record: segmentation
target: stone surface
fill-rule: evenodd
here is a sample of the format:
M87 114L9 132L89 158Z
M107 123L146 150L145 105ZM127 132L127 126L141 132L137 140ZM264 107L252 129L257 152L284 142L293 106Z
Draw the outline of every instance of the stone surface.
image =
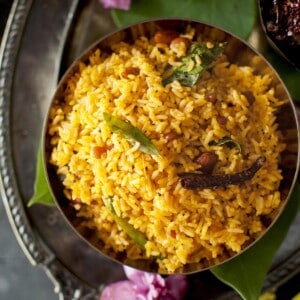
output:
M11 228L1 198L0 203L0 299L3 300L13 299L18 300L54 300L59 298L54 292L54 286L43 270L39 267L33 267L25 256L18 243Z

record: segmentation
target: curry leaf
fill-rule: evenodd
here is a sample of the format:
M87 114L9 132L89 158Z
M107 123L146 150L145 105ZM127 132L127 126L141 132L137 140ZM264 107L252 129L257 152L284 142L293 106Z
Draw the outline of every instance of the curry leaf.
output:
M239 143L228 136L225 136L220 139L221 140L215 141L213 141L209 142L209 145L212 146L216 146L227 145L229 147L236 147L240 153L241 151L241 147Z
M163 80L163 85L166 85L176 80L178 80L183 86L187 86L192 87L197 81L200 75L212 65L212 64L223 51L226 44L221 43L214 45L209 46L205 43L201 44L194 43L190 48L186 56L182 58L182 65L179 67L173 70L172 74Z
M157 149L150 139L138 129L132 125L129 121L124 121L117 117L109 114L108 113L104 113L103 115L105 120L110 128L113 132L118 134L127 139L131 144L135 144L137 141L139 144L139 148L142 152L154 155L159 155L159 153Z
M283 213L270 230L254 245L246 251L237 257L219 266L212 269L212 273L223 282L235 289L245 300L258 300L266 274L271 266L273 257L283 241L294 218L299 208L300 190L300 184L298 183L295 187L292 195L288 202L286 207Z
M134 226L129 223L128 220L125 219L117 215L112 203L112 199L110 197L108 200L107 198L107 203L114 219L115 221L121 228L136 244L142 248L144 248L147 241L144 235L138 230L134 228Z
M170 18L174 17L187 18L209 23L218 26L222 27L236 34L242 38L246 39L250 34L256 21L257 13L257 4L255 0L246 0L242 1L238 0L225 1L215 0L187 0L179 2L172 0L159 0L143 1L133 0L129 11L113 10L112 15L114 22L120 27L148 19L153 18L162 18L166 17Z
M49 186L46 177L45 171L42 163L43 159L42 148L40 147L38 151L37 159L36 174L35 182L34 187L34 193L32 197L29 201L27 205L29 207L35 204L39 204L54 205L55 203L51 194Z

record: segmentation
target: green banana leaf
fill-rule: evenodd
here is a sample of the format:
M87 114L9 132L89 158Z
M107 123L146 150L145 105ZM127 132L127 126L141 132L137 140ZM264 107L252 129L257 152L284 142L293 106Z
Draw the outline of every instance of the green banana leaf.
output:
M46 177L46 174L43 165L43 155L42 148L41 146L38 150L37 159L36 172L34 188L34 193L33 195L27 204L28 208L35 204L51 205L55 205Z
M118 9L112 10L112 16L115 23L119 27L145 20L151 18L176 17L187 18L209 23L223 28L235 33L242 38L247 39L251 32L256 21L257 13L257 4L255 0L233 0L229 1L217 0L187 0L183 1L165 0L150 0L152 1L133 0L129 11L117 10Z

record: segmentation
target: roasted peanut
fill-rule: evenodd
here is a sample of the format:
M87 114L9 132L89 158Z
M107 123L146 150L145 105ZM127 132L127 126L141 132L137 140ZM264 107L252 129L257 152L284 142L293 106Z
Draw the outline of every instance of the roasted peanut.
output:
M205 173L212 173L213 170L218 161L218 157L215 153L209 152L203 152L201 155L196 158L196 162L201 166L201 169L199 169Z
M155 34L153 39L155 44L164 44L169 45L173 39L174 40L179 35L178 32L171 30L160 30Z

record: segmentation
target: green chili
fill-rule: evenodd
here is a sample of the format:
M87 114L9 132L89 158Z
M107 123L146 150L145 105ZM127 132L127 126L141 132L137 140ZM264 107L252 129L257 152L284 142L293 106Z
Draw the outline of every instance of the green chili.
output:
M115 221L124 231L136 244L142 248L144 248L147 241L145 237L139 230L135 229L133 225L128 222L128 220L117 215L117 214L113 206L112 200L110 197L107 201L107 203L114 219Z
M134 144L139 143L139 150L145 153L151 154L154 155L159 155L158 149L155 146L147 136L138 129L132 125L129 121L125 121L113 115L104 112L103 115L106 122L112 131L113 132L118 134L128 140L131 144L136 145Z

